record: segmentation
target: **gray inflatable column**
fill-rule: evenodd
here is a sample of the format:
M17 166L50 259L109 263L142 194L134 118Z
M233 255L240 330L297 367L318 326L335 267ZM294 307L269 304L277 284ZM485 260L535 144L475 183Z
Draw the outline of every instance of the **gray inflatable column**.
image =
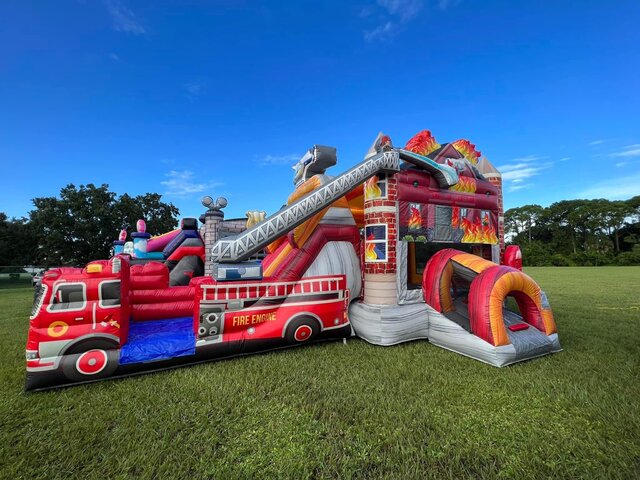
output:
M204 230L205 258L205 269L204 274L210 277L213 273L213 264L211 255L212 247L219 239L220 228L224 220L224 214L221 209L227 206L227 200L223 197L218 198L214 205L212 197L206 196L202 199L202 205L209 208L204 215Z

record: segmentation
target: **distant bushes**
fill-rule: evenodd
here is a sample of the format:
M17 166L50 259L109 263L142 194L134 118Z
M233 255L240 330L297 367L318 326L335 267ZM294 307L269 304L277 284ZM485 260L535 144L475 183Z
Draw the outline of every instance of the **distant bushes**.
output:
M632 251L621 252L616 255L611 251L600 252L596 251L579 251L575 253L553 253L549 247L538 241L532 241L529 245L525 244L520 246L522 250L523 258L523 264L526 266L597 266L612 265L627 266L640 265L640 245L634 245Z
M554 203L545 208L539 205L528 205L510 209L505 212L505 226L506 236L510 243L520 245L523 252L523 264L531 266L590 266L613 265L640 265L640 195L624 201L613 201L604 199L586 200L567 200Z

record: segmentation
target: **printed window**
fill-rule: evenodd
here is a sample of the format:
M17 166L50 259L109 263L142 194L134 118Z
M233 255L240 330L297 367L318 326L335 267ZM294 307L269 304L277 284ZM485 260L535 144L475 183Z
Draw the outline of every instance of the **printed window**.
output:
M452 211L451 207L437 206L435 214L435 236L434 240L437 242L452 242Z
M99 297L100 299L99 306L103 308L107 308L121 305L120 304L120 281L109 281L107 282L103 282L100 284Z
M61 284L56 287L49 306L47 311L55 312L73 310L82 310L85 306L86 300L85 285L80 283L76 283L72 284Z
M376 225L370 225L365 227L365 261L370 263L373 262L387 262L387 224L378 224Z

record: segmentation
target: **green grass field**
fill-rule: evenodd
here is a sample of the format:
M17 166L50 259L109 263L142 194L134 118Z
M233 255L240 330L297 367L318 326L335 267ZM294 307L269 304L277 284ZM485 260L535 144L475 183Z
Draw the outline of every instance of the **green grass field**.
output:
M551 299L564 352L499 370L420 341L388 348L373 346L357 339L247 357L43 393L23 394L24 350L32 293L30 289L0 290L0 478L13 478L282 478L638 478L640 466L640 268L530 268L526 271L538 281Z

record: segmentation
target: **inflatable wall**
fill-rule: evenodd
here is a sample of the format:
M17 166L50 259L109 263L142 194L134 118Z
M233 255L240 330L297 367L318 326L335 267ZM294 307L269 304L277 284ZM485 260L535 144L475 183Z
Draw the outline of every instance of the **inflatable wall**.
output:
M561 350L554 320L545 292L521 270L521 253L515 246L504 247L501 176L467 139L440 145L426 129L409 140L404 148L395 148L388 136L380 134L361 162L336 177L326 172L337 163L336 148L317 145L312 147L294 167L294 189L283 208L269 217L261 211L247 211L247 219L224 220L225 199L203 198L206 211L199 220L186 218L176 230L152 237L142 219L128 241L125 229L115 242L113 258L88 263L84 268L58 268L47 271L36 289L26 348L28 391L142 373L252 352L357 336L380 346L420 339L499 367Z

